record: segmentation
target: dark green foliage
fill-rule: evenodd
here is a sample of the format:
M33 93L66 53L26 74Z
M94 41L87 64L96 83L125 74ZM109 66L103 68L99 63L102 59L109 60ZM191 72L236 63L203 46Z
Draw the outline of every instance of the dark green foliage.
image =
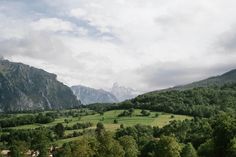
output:
M107 132L103 132L103 133L97 136L97 139L99 143L98 149L98 153L97 157L123 157L125 154L125 152L119 142L114 139L113 138L111 133Z
M128 110L124 110L123 112L118 115L118 117L123 117L130 116L131 117L134 112L134 109L132 108Z
M212 139L209 140L208 139L205 143L201 144L198 148L198 153L200 157L214 157L214 146L215 148L214 143Z
M12 141L10 144L11 157L26 157L26 152L28 151L28 147L26 142L22 141Z
M114 124L117 124L118 122L118 120L116 119L114 119Z
M64 145L62 150L59 155L62 157L67 157L65 156L72 157L93 157L96 153L96 151L98 147L97 144L98 146L97 140L93 137L89 137L85 136L80 139L74 142L69 143Z
M193 147L191 143L189 143L185 145L182 151L181 156L182 157L198 157L197 152L194 147Z
M103 134L101 133L105 131L105 129L103 123L99 122L98 121L96 131L98 135Z
M161 128L154 128L154 135L155 137L159 137L162 135L170 136L171 135L175 135L176 138L181 142L186 143L190 142L196 147L200 146L199 145L212 137L212 127L208 121L209 120L196 118L192 120L186 120L182 122L178 121L171 121L169 125L167 125L160 129Z
M154 139L150 141L143 147L142 152L142 157L180 157L181 150L181 146L180 145L174 137L164 136L163 136L159 139Z
M221 156L232 154L228 151L232 148L232 141L230 141L236 137L236 119L229 115L225 114L221 114L217 116L213 123L213 139L214 145L215 157L223 157Z
M138 147L136 142L132 136L124 136L118 139L125 152L125 157L137 157L139 153Z
M13 127L21 125L32 124L36 123L43 124L49 123L54 121L54 117L51 116L53 115L44 114L40 113L37 115L31 115L19 116L21 117L14 116L9 118L5 118L1 120L0 121L0 127L3 128L9 127Z
M55 126L54 131L59 138L62 138L64 136L65 130L65 129L62 123L59 123Z
M141 113L143 116L149 116L151 113L150 112L146 110L142 110Z
M149 141L148 140L148 144L147 142L142 149L141 153L141 157L153 157L157 156L158 152L157 149L158 151L158 141L157 139L153 139Z
M50 140L48 137L48 131L46 129L42 128L40 128L40 129L36 131L33 139L32 142L31 146L33 150L38 151L39 151L39 156L37 157L48 157L49 152Z
M162 136L158 142L158 147L157 152L159 152L155 155L158 157L180 157L181 150L181 146L180 145L177 141L176 138L167 136Z
M117 139L123 136L132 136L135 140L139 146L140 147L142 147L146 142L146 140L150 139L153 135L153 130L151 126L136 125L132 127L122 128L118 130L117 129L116 136Z
M84 129L91 127L93 124L89 122L85 123L77 123L71 126L67 126L66 125L65 130L71 130Z

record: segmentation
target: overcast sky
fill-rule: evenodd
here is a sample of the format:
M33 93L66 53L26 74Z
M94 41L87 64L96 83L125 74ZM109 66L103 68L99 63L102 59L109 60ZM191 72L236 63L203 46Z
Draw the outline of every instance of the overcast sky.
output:
M187 83L214 75L220 74L226 71L236 68L236 0L184 0L0 0L0 55L12 61L22 62L48 71L57 74L59 80L70 86L78 84L86 85L92 87L109 89L114 82L143 91L149 91Z

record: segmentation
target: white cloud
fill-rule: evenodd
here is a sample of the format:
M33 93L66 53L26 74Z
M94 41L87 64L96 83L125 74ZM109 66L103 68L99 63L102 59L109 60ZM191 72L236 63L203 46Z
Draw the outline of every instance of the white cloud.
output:
M14 7L24 2L19 2L14 5L5 3L1 6L8 15L0 14L0 46L1 54L11 59L28 63L45 69L58 74L60 79L69 85L78 84L83 84L92 86L96 88L109 88L113 82L119 82L122 84L143 90L162 88L174 85L193 81L211 75L222 72L228 68L233 68L236 56L234 44L235 40L234 36L235 32L236 14L235 8L236 2L232 0L215 0L213 4L211 0L200 0L196 1L182 0L131 0L127 1L123 0L78 0L61 0L56 2L49 0L42 0L44 8L37 8L33 9L29 6L25 9L19 9L22 5L18 6L16 11L12 13L13 8L7 11L9 7ZM18 16L27 17L19 19ZM41 63L45 63L42 67Z
M62 20L57 18L42 18L37 21L32 22L31 25L33 29L41 31L51 31L55 32L60 31L73 31L75 27L73 24L67 21Z

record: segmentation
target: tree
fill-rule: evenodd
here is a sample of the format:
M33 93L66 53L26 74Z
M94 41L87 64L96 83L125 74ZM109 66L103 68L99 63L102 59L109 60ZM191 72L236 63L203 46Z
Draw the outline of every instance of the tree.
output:
M228 154L228 150L230 149L231 140L236 136L236 120L235 118L230 116L231 115L224 114L220 114L215 118L215 122L213 124L213 137L214 145L215 157L221 157L227 154Z
M162 136L159 141L158 144L158 148L157 153L158 151L157 157L180 157L181 148L179 143L177 142L176 138L168 136Z
M11 157L25 157L26 155L27 150L28 152L28 146L26 142L22 141L12 141L11 144L10 149L11 153Z
M197 155L198 157L197 152L194 147L193 147L191 143L187 143L189 144L186 144L182 151L181 156L182 157L197 157Z
M136 142L132 136L124 136L120 138L119 137L119 141L125 152L125 157L137 157L139 152L138 149L137 143Z
M113 138L111 133L104 131L103 134L98 135L97 137L98 143L99 141L98 151L96 156L99 157L124 157L125 153L122 146L119 143L119 142L114 139Z
M34 136L34 138L31 145L32 145L32 147L35 151L39 151L39 156L37 157L48 157L49 142L50 142L49 138L47 136L48 130L44 128L40 128L39 131L38 129Z
M154 157L158 156L158 142L160 142L156 139L154 139L150 140L147 144L145 144L141 151L141 157Z
M228 151L228 156L231 157L235 157L236 155L236 137L235 137L231 140L230 145Z
M96 130L97 134L101 134L105 129L103 123L99 122L98 121Z
M98 144L95 138L91 137L89 137L83 136L83 137L76 141L71 144L72 156L75 157L93 157L96 153L98 145Z
M59 123L55 126L54 131L59 138L62 138L64 135L65 129L62 123Z
M144 116L149 116L150 114L150 112L146 110L142 110L140 113Z
M198 152L199 156L204 157L215 157L214 154L214 143L212 139L209 140L202 144L198 147Z
M62 147L61 149L56 149L58 150L53 151L53 156L56 157L73 157L72 154L72 152L71 147L69 143L65 143Z
M116 119L114 119L113 123L116 124L118 123L118 120Z

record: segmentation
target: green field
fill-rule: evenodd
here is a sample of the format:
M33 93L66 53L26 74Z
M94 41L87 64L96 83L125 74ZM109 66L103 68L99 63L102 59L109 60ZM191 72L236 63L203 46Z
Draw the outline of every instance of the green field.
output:
M42 126L47 127L52 127L56 125L57 123L61 123L65 126L72 126L77 123L85 123L89 122L93 124L92 127L85 129L95 129L98 122L102 122L104 125L106 130L110 131L114 131L119 128L122 123L124 127L131 126L138 124L154 126L162 127L166 125L171 121L176 120L181 120L190 119L193 117L182 115L177 115L159 112L150 111L151 114L148 116L142 116L141 111L142 110L136 109L135 109L132 115L133 116L123 117L119 117L117 116L125 110L114 110L105 112L102 114L97 114L99 113L86 115L80 117L64 116L61 117L56 119L52 122L47 124L37 124L23 125L15 127L7 128L10 129L34 129ZM70 138L62 139L55 141L55 144L60 145L64 143L72 141L77 139L80 137L74 137ZM70 135L74 133L75 132L82 132L83 130L84 129L80 129L76 130L67 130L65 131L65 135ZM18 114L15 116L22 116L27 114ZM115 118L118 122L119 123L115 124L114 123ZM65 118L69 122L65 123ZM158 116L155 115L158 113Z
M33 129L42 126L48 127L56 125L58 123L64 123L62 124L66 126L66 125L71 126L76 123L81 123L90 122L94 125L92 128L96 128L95 127L98 122L102 122L107 130L113 131L121 126L119 125L122 124L126 127L127 126L132 126L136 124L141 124L146 125L157 126L162 127L168 124L170 121L177 120L191 119L191 117L182 115L174 115L174 117L170 117L174 114L170 114L158 112L151 112L150 116L142 116L139 109L136 109L134 113L131 117L118 117L119 114L125 110L114 110L105 112L103 115L98 114L83 116L81 118L75 117L62 117L55 120L54 122L43 125L37 124L26 125L14 127L10 128L13 129ZM75 131L80 131L78 130L69 130L71 131L66 131L66 134L72 133ZM65 124L64 120L67 119L71 122ZM115 118L118 122L119 123L115 124L114 123ZM160 114L157 118L156 115L155 117L156 113Z

